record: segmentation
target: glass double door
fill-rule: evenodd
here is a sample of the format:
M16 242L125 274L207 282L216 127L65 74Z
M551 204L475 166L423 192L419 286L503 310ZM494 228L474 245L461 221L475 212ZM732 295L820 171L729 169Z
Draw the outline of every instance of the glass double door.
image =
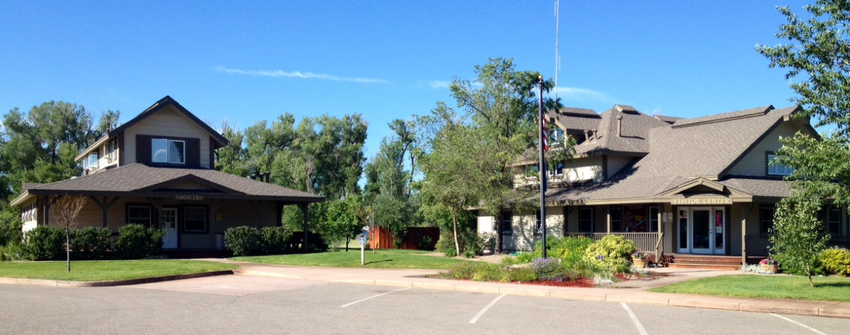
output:
M679 230L678 239L678 252L682 253L705 254L725 254L725 218L725 208L721 207L680 207L678 210L678 225Z

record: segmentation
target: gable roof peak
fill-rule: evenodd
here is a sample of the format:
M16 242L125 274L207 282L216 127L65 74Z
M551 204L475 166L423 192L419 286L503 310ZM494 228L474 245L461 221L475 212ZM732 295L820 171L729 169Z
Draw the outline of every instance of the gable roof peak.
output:
M108 137L113 137L146 118L162 110L168 106L172 106L179 112L210 134L214 141L217 145L216 148L226 146L229 142L226 138L197 117L189 111L169 95L167 95L156 102L134 118L109 132L108 133Z

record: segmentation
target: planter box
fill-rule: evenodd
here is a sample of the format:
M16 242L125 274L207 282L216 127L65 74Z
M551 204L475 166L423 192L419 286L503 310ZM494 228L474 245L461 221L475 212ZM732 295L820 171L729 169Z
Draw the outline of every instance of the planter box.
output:
M646 268L648 264L649 260L650 259L642 259L644 260L638 259L634 259L633 257L633 263L636 268Z
M777 265L769 264L760 264L761 270L764 272L773 273L777 273L778 271L778 267Z

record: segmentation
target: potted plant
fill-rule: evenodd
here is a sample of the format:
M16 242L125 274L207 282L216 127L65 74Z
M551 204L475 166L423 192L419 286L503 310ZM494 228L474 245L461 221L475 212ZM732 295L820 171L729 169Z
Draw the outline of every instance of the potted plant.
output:
M632 256L633 263L636 268L646 268L648 264L648 262L649 256L640 252L635 251L631 256Z
M762 272L771 273L777 273L778 271L778 261L773 260L769 258L765 258L760 261L760 265Z

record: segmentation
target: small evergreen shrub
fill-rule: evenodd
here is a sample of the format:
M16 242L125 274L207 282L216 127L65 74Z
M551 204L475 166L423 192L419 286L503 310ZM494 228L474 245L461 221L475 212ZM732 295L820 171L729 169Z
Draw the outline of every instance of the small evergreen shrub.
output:
M119 233L119 237L115 247L115 252L117 257L123 259L143 259L161 253L165 232L161 230L137 224L128 224L120 228Z
M71 254L72 259L89 260L102 259L105 253L111 246L111 242L110 238L112 233L108 228L101 228L87 227L81 230L70 230Z
M26 233L26 244L24 248L25 258L36 261L47 260L56 260L61 259L65 252L65 234L64 229L58 227L46 226L38 226Z
M607 235L600 240L595 242L586 248L584 256L586 260L596 264L599 268L608 270L612 272L625 272L629 270L631 265L631 254L635 252L636 248L633 241L628 240L620 236L611 235Z
M225 232L225 247L233 252L235 256L247 256L259 254L262 249L262 242L263 238L262 234L258 229L246 226L240 226L227 229Z
M820 253L819 260L826 272L830 274L835 274L841 276L850 276L850 251L842 248L829 248Z
M288 251L288 243L291 233L283 227L265 227L260 230L260 241L262 252L263 254L268 255L282 254Z

